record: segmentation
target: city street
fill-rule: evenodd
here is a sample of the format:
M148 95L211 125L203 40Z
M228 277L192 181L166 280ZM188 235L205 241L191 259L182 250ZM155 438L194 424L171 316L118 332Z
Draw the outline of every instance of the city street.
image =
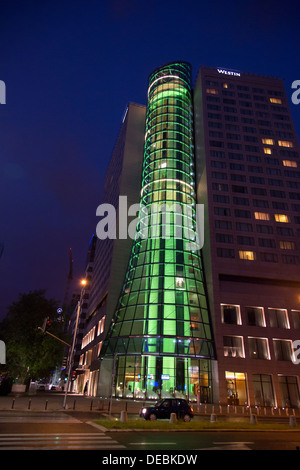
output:
M12 412L0 411L0 450L104 450L102 451L125 449L124 445L117 442L113 436L109 436L102 432L96 427L82 420L69 416L65 413L53 412Z
M124 444L127 449L144 450L170 451L183 451L192 450L196 451L209 450L289 450L296 450L298 445L300 448L300 432L261 432L257 431L253 432L249 431L245 432L241 431L237 432L198 431L196 432L142 432L137 433L133 432L128 433L118 432L105 433L107 435L116 439L120 444Z
M185 451L221 450L296 450L300 445L300 431L293 430L287 431L193 431L110 431L106 432L91 421L100 417L100 412L74 412L52 411L48 412L42 411L8 411L2 410L0 414L0 450L70 450L125 451L161 451L159 453Z

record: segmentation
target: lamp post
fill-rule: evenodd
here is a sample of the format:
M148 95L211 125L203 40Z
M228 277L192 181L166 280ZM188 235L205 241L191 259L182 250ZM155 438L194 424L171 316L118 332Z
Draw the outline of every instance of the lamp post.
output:
M70 380L73 363L73 358L76 339L78 326L81 307L82 299L85 291L84 287L86 286L87 282L84 278L81 282L82 287L81 291L80 300L78 301L77 308L76 321L73 336L73 340L71 348L69 352L69 358L68 371L66 388L64 397L63 406L64 410L66 407L66 403L68 391Z

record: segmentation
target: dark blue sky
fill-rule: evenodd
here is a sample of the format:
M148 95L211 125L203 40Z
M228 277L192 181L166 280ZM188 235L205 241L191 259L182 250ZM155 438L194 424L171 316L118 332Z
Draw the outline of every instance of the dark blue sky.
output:
M124 111L129 101L146 104L147 78L153 69L167 62L181 59L192 63L194 79L200 66L220 66L241 71L284 78L287 92L291 96L291 83L300 78L299 43L299 6L296 1L280 2L265 0L247 2L217 1L212 2L164 0L110 0L34 1L0 0L0 42L1 46L0 79L5 81L7 89L7 105L0 105L0 240L5 246L0 262L0 319L6 312L6 306L18 298L19 293L41 288L47 289L47 295L63 300L68 270L68 249L73 248L75 276L80 277L83 271L88 243L97 223L96 208L100 203L105 172L119 132ZM298 135L300 128L300 106L290 104Z

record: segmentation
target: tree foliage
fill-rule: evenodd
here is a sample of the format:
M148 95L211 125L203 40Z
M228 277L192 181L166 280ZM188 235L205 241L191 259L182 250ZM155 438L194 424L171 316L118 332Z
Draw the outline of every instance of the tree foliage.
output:
M61 362L65 348L63 344L56 339L42 332L39 328L43 326L44 319L48 317L51 324L48 331L65 341L66 337L63 331L63 324L59 319L57 312L58 304L56 300L45 298L45 290L38 290L25 294L20 294L18 301L12 303L8 310L7 316L0 324L0 338L6 343L6 369L12 377L16 378L23 383L43 377L47 377Z

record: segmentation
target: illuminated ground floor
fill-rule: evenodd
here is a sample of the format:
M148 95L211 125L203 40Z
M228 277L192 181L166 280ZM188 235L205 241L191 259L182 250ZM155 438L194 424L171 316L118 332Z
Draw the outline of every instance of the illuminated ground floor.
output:
M224 396L226 396L227 404L232 405L242 405L270 407L284 407L300 408L299 381L299 376L295 375L281 374L271 374L266 370L255 373L255 371L249 372L244 372L224 371L224 374L220 375L220 394L223 398L222 402L225 403Z
M135 355L120 355L110 359L105 358L101 361L100 370L99 392L100 396L107 397L111 395L117 398L121 398L143 400L155 400L169 396L186 398L192 401L196 401L200 399L201 402L213 403L213 361L208 359L167 356Z
M193 359L180 357L120 356L113 359L104 359L101 363L100 369L92 371L88 369L79 374L74 384L73 391L95 397L110 398L112 393L113 397L118 398L140 400L155 400L165 397L183 397L194 402L235 405L240 406L287 407L300 408L300 398L299 387L300 379L298 375L280 373L269 373L265 370L250 371L232 370L221 370L216 361L205 359Z

